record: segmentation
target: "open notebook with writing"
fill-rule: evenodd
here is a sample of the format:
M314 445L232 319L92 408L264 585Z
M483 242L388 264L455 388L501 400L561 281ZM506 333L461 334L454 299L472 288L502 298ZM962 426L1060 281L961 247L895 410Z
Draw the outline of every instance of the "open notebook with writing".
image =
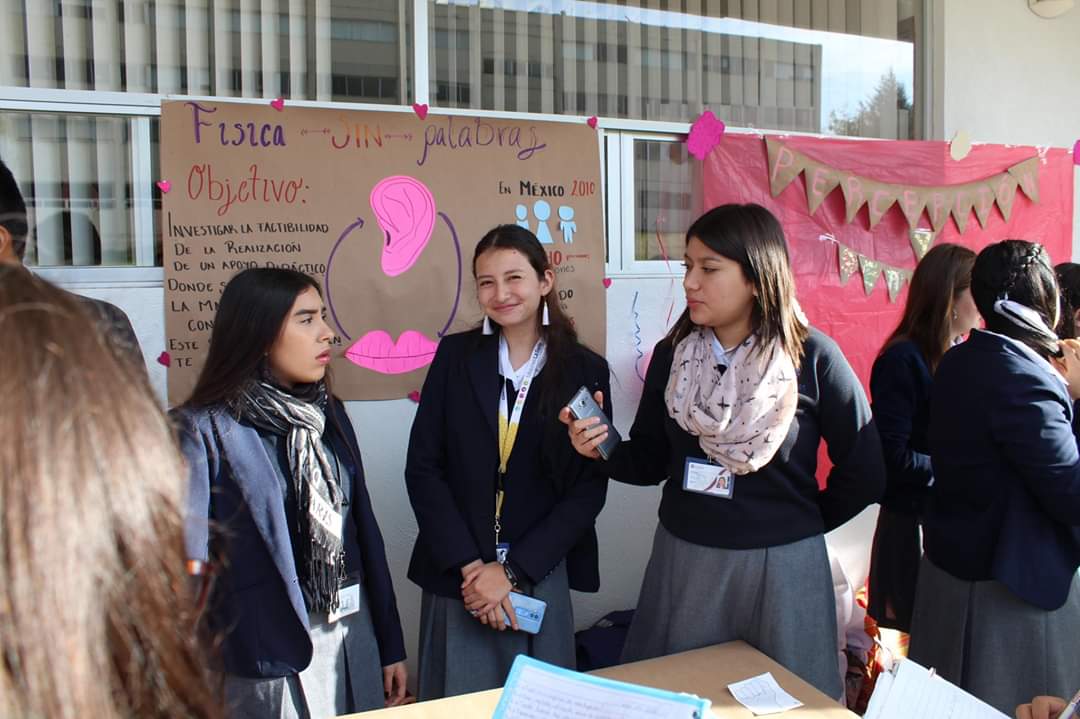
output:
M881 672L863 719L909 719L917 717L932 717L936 719L1011 719L1002 713L910 659L903 659L889 672Z

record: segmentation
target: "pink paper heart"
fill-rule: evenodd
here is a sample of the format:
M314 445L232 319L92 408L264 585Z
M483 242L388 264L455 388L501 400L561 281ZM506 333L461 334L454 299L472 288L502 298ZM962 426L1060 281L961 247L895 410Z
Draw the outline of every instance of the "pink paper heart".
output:
M596 129L598 122L598 118L595 116L591 116L586 121L589 127Z
M706 156L721 140L726 128L725 124L711 112L707 110L698 117L693 124L687 139L688 151L699 160L703 160Z
M156 182L156 185L162 193L168 193L171 188L171 183L167 180L163 180Z
M422 120L426 119L428 113L429 107L426 103L414 103L412 106L417 116Z
M283 97L279 97L269 102L271 107L280 112L283 111L285 101Z
M416 403L420 402L421 395L419 391L413 390L407 395L409 399Z
M1080 165L1080 140L1077 140L1073 147L1073 161L1075 165Z
M169 367L171 363L171 355L166 351L161 352L156 361L163 366Z
M603 284L605 288L610 288L610 287L612 283L612 279L610 278L604 278L603 280Z

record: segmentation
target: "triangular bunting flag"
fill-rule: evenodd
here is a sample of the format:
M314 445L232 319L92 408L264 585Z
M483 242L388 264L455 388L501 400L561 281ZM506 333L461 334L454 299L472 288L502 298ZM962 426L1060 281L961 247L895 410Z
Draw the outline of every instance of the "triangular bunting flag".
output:
M882 272L882 264L878 261L870 259L860 254L858 257L863 276L864 290L867 295L871 294L878 279Z
M855 251L841 244L838 244L838 254L840 281L841 286L846 285L850 277L859 267L858 255Z
M890 302L895 302L896 298L899 294L902 288L904 280L902 271L889 267L885 267L883 271L885 278Z
M928 228L917 228L910 231L909 235L911 244L917 260L921 260L925 256L934 240L936 233L932 230Z

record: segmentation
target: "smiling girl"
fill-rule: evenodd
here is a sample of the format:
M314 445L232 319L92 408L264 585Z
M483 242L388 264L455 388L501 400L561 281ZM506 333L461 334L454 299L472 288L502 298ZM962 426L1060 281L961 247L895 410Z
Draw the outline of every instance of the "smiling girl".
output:
M863 389L835 342L801 320L783 229L769 211L757 205L724 205L702 215L687 231L684 284L688 307L669 334L655 348L630 436L601 467L609 477L632 485L664 485L653 549L622 660L634 661L738 639L747 641L831 697L841 696L834 594L823 534L848 520L880 496L884 482L881 448ZM596 446L606 438L606 427L594 419L572 421L563 410L573 444L582 455L597 458ZM824 492L816 481L818 448L824 438L833 464Z
M479 304L485 315L483 327L442 338L426 380L410 439L405 479L419 529L407 576L423 589L419 651L419 697L431 699L501 686L517 653L572 668L576 666L570 589L595 592L599 586L595 519L606 499L606 479L571 448L557 413L581 385L608 394L607 362L578 342L575 330L555 299L555 278L542 245L531 232L515 225L502 225L488 232L476 247L473 264ZM538 634L519 631L510 598L511 590L531 595L548 605Z
M323 717L399 704L405 695L405 650L383 542L368 496L356 436L342 404L329 390L327 372L334 332L329 328L318 282L297 271L257 267L239 273L225 286L217 312L207 358L192 395L177 412L183 451L190 469L186 542L191 573L215 578L206 616L209 629L222 637L226 695L233 717Z

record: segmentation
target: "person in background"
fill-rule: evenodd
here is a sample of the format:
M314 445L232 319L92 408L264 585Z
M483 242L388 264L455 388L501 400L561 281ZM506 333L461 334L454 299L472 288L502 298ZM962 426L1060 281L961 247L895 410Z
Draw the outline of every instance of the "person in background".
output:
M594 523L605 502L607 480L572 449L558 418L559 410L581 386L607 393L609 370L605 360L581 344L571 321L560 308L553 269L539 240L527 228L504 224L489 231L476 246L472 263L478 302L485 315L482 327L442 338L427 377L410 437L405 480L419 529L409 568L409 578L423 589L419 646L419 698L425 700L502 686L516 655L524 654L568 668L575 668L574 625L570 589L594 593L599 587L598 548ZM547 603L538 635L520 631L511 601L511 591L528 594Z
M144 378L133 381L126 363L107 350L100 334L84 331L90 320L86 304L11 264L0 266L0 335L6 347L0 373L0 530L0 716L74 719L217 718L223 712L208 669L211 662L196 638L196 605L185 580L183 535L183 491L186 473L169 424Z
M400 704L406 695L405 648L384 546L368 494L356 436L342 403L332 393L327 372L334 333L327 324L319 284L307 275L289 269L255 268L242 271L226 284L215 318L207 357L191 396L175 413L190 471L186 543L191 573L215 580L206 610L208 629L222 636L225 694L232 717L325 717Z
M1080 676L1080 657L1073 638L1080 636L1080 458L1072 425L1074 400L1080 396L1080 342L1059 339L1054 331L1059 311L1058 287L1047 254L1040 245L1015 239L987 245L979 254L972 270L972 295L986 326L944 355L935 373L930 408L929 443L935 478L923 515L925 555L920 565L911 630L910 657L1004 713L1035 695L1066 695Z
M27 210L23 197L9 168L0 159L0 264L22 266L29 234ZM72 294L76 299L86 305L89 315L102 331L111 349L132 363L142 374L146 374L146 366L136 335L126 314L118 307L105 301Z
M1056 331L1060 339L1076 339L1080 333L1080 263L1066 262L1055 266L1055 274L1059 285L1061 301L1061 311Z
M932 374L946 351L979 325L980 318L971 295L970 286L975 253L966 247L945 243L932 248L918 264L913 275L901 320L882 348L872 368L870 384L874 420L881 438L887 474L886 490L882 501L873 542L869 579L869 614L880 626L909 632L919 563L922 553L919 520L925 498L933 479L927 435Z
M880 442L862 386L835 342L800 319L786 241L779 221L762 206L730 204L714 208L697 219L687 231L684 286L688 307L669 334L656 345L630 436L600 468L616 481L645 486L665 483L652 550L622 661L635 661L738 639L747 641L832 698L841 697L835 600L824 535L878 500L886 484ZM575 421L563 410L573 444L582 455L597 458L596 446L607 437L606 427L595 418ZM817 456L823 438L833 464L825 490L819 490Z

